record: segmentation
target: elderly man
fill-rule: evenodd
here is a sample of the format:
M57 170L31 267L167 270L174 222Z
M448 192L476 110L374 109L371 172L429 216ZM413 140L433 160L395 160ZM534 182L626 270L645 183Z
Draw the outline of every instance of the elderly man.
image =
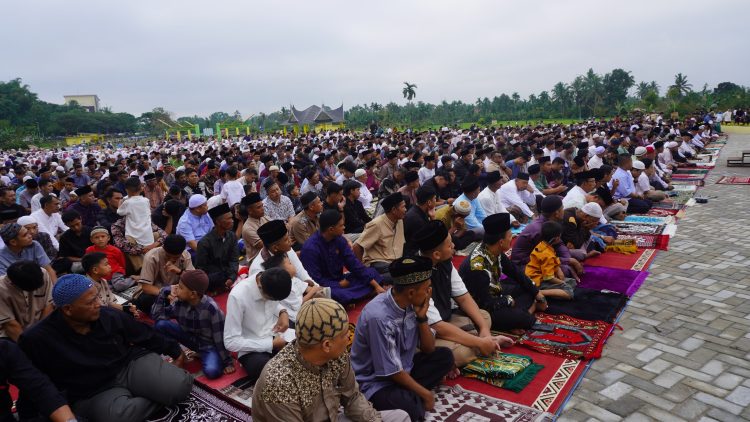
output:
M214 224L208 213L208 207L206 197L200 194L195 194L190 197L189 202L189 209L180 218L177 227L177 233L187 240L188 250L194 257L197 250L198 242L208 233L213 229Z
M532 281L512 263L505 253L509 250L512 237L510 230L510 215L506 213L492 215L484 220L485 235L482 242L463 262L458 271L460 276L476 303L490 314L493 330L510 330L514 332L531 328L535 321L534 312L546 310L546 301ZM505 274L508 278L505 283L501 283L501 274Z
M562 233L561 237L562 241L568 248L570 256L581 262L588 258L595 257L601 254L601 251L595 249L596 243L590 243L592 235L591 230L600 224L603 214L601 206L595 202L590 202L585 204L580 208L567 208L564 212L562 222Z
M56 308L49 316L23 333L20 340L21 347L37 368L48 375L59 389L65 391L75 413L91 420L102 421L124 421L143 420L160 407L173 405L187 399L192 387L193 380L191 375L179 368L185 360L178 343L161 336L148 326L117 310L101 305L95 284L83 275L71 274L60 278L53 288L52 298ZM159 354L168 355L175 359L173 365L165 362Z
M520 223L525 224L535 215L534 209L536 202L536 197L534 187L529 184L530 175L527 173L520 172L516 178L509 181L502 185L499 190L499 194L503 205Z
M254 389L252 413L254 418L260 421L323 420L337 420L344 415L349 421L382 420L386 422L409 422L409 416L403 410L391 410L378 413L359 390L346 348L348 341L348 316L342 305L330 299L319 298L311 300L302 305L295 327L296 338L267 363ZM319 383L321 377L334 381L330 383ZM308 385L316 385L314 389L302 388ZM343 415L339 410L343 405Z
M490 355L499 350L501 345L510 345L513 341L503 336L492 336L490 332L491 320L489 313L479 309L451 261L454 253L452 240L445 225L439 221L431 221L416 233L415 238L421 256L429 257L432 261L433 266L431 279L432 283L432 295L427 316L431 327L436 333L436 345L449 348L453 353L455 364L459 368L464 366L476 358L477 354Z
M353 245L353 250L358 259L366 265L374 268L383 276L385 282L389 282L388 266L391 262L402 255L405 241L403 219L406 213L406 208L403 196L400 192L396 192L381 200L383 209L385 213L377 217L368 223L360 236Z
M43 248L48 257L53 260L57 257L58 251L54 245L51 236L47 233L39 231L39 226L36 220L32 215L20 217L17 221L18 224L26 228L31 234L33 240L38 242Z
M0 247L0 275L6 274L9 266L20 260L27 260L35 263L46 270L53 284L57 279L56 273L51 266L51 262L41 245L32 239L31 231L20 225L15 223L10 223L0 228L0 237L6 246Z
M590 171L583 171L575 174L576 185L570 189L563 199L563 206L565 209L572 208L582 208L589 200L589 194L595 189L596 185L595 174Z
M613 196L615 200L624 199L628 201L627 213L643 214L647 213L652 206L652 202L642 195L637 193L631 170L633 166L632 157L628 154L622 154L618 156L618 167L608 185L610 189L614 189ZM613 185L617 180L617 186Z
M54 248L59 250L59 242L57 236L68 230L68 228L63 222L59 212L60 206L60 200L53 196L48 196L40 199L41 208L30 215L38 225L38 231L45 233L49 236Z
M323 205L318 195L311 191L302 195L300 202L302 206L302 210L290 221L289 229L293 244L293 249L300 250L307 239L311 237L319 228L319 216L323 209Z
M53 285L47 272L32 261L21 260L9 265L6 275L0 277L0 337L6 337L17 342L22 332L27 328L47 316L53 309L51 292Z

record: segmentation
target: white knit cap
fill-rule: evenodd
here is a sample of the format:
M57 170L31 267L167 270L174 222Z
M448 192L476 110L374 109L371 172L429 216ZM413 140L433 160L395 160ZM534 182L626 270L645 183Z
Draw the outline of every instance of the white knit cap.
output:
M599 204L594 202L587 202L581 209L582 212L592 217L599 219L603 216L602 210Z

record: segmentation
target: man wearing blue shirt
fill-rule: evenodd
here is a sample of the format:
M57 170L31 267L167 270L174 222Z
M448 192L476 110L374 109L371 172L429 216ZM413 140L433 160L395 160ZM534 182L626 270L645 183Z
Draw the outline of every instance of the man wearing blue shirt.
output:
M206 234L212 230L214 224L209 215L206 197L200 194L195 194L190 197L189 202L189 210L182 215L177 225L177 233L185 238L187 242L189 252L194 256L198 243Z
M482 206L477 198L478 198L480 191L480 186L478 180L473 176L467 176L461 186L463 193L456 200L457 203L463 200L468 201L471 205L471 212L464 218L467 229L475 233L480 237L484 235L484 230L482 223L486 216Z
M644 214L648 212L652 205L652 202L636 192L633 177L630 171L632 167L632 157L628 154L622 154L618 156L618 167L608 185L610 189L616 188L613 196L615 200L624 199L628 201L627 213Z

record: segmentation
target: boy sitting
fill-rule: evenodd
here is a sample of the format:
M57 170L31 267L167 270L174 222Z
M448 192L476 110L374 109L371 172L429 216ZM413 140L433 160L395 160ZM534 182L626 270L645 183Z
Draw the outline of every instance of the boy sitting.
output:
M281 301L281 305L286 309L290 320L295 322L297 314L303 303L315 297L326 297L330 298L330 288L321 286L316 284L312 286L296 277L296 269L289 258L286 254L272 255L269 259L262 263L263 268L266 270L273 268L283 268L292 278L292 285L291 292L287 298Z
M554 297L564 299L573 299L576 282L574 279L565 277L560 266L560 260L556 255L554 247L561 241L562 228L559 223L552 221L543 222L541 240L535 247L530 256L530 261L526 266L525 273L536 285L539 289L541 294L546 297Z
M81 260L81 264L87 277L93 281L97 289L98 296L102 306L106 306L125 311L134 316L138 316L138 312L136 308L130 304L122 305L117 302L116 297L113 293L106 278L110 276L112 271L106 254L101 252L86 253Z
M192 350L200 353L200 358L204 375L209 379L217 378L223 374L232 374L235 370L233 359L224 346L223 337L225 319L223 313L213 299L205 294L209 283L207 274L201 270L186 270L181 274L179 283L162 288L152 307L151 316L156 322L154 326L155 330L170 338L176 340Z
M109 281L112 288L115 292L121 292L135 285L138 276L125 277L125 257L122 251L109 243L110 238L108 230L102 226L95 226L90 233L90 238L93 245L88 247L85 251L87 254L93 252L100 252L106 254L107 259L112 271L110 276L103 277Z

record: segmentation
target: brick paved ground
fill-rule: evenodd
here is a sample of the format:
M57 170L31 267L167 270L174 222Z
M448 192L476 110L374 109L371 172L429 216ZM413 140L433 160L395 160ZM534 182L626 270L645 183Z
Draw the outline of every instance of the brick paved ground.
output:
M650 270L651 274L643 286L634 296L620 321L623 331L618 331L609 339L602 358L595 362L560 416L559 421L739 421L750 421L750 253L748 230L750 223L750 185L719 185L714 183L723 175L750 175L750 168L726 168L726 158L750 147L750 135L733 134L720 157L719 163L706 180L706 186L698 191L703 195L718 196L707 204L698 204L688 209L686 218L679 221L677 235L670 241L670 251L660 251Z

